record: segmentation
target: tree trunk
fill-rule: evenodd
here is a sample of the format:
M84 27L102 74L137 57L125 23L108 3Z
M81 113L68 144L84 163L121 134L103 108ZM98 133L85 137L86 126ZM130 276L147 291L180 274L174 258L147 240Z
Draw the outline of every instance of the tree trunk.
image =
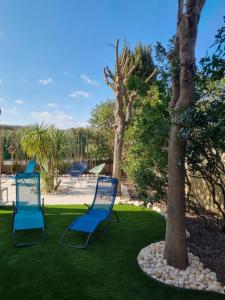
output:
M118 180L118 194L121 194L121 183L122 175L121 170L122 154L124 139L124 127L121 126L115 130L114 148L113 165L113 177L116 177Z
M123 142L125 130L125 115L124 111L123 92L123 76L120 63L119 60L119 53L118 46L119 40L117 40L116 45L116 64L117 78L114 85L116 98L115 115L115 128L114 149L113 170L113 177L116 177L118 180L118 186L117 190L118 194L121 194L121 178L122 180L121 163L123 146Z
M169 57L171 61L172 71L172 97L170 103L171 119L172 123L171 127L169 140L168 159L169 176L168 183L168 204L165 249L164 255L168 264L180 269L185 269L188 264L188 258L186 241L185 218L185 161L186 141L182 141L177 137L182 126L180 119L180 115L194 103L195 99L195 87L194 83L195 67L195 45L197 37L197 29L200 16L205 0L178 0L178 7L177 30L174 42L174 49Z
M168 264L180 269L184 269L188 263L188 259L186 242L185 221L185 156L186 142L180 142L177 137L180 129L180 127L176 125L172 125L170 133L170 137L168 157L169 178L168 187L168 204L167 211L168 217L167 219L166 236L165 257Z
M3 146L2 135L2 131L0 128L0 201L2 201L2 195L3 197L2 192L2 186L1 182L2 178L2 166L4 158L3 157L3 150L2 152Z

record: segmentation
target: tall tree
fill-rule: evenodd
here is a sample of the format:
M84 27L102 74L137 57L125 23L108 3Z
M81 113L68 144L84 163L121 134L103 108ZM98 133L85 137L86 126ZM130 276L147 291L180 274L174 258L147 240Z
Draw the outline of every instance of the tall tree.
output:
M115 70L113 73L108 67L104 68L104 72L106 84L112 89L115 95L115 113L114 111L115 121L114 127L115 133L114 143L113 166L113 176L118 178L119 182L118 191L121 192L121 167L122 153L124 141L124 137L126 129L129 125L131 120L131 115L133 102L137 95L139 91L129 88L130 80L131 76L134 75L136 70L142 74L141 69L140 58L145 54L145 61L144 68L147 62L152 62L152 60L146 60L147 57L145 49L141 49L144 51L136 51L136 55L133 54L130 49L126 46L124 47L121 56L119 53L119 39L117 39L115 46L115 55L116 59ZM155 76L156 70L152 71L152 63L151 65L151 69L148 70L148 76L144 75L144 82L146 83L150 81ZM139 74L136 75L139 77Z
M165 251L164 255L167 260L168 264L183 270L188 264L188 260L185 230L185 163L186 141L180 140L178 135L182 126L180 119L181 113L187 110L195 101L195 86L194 82L195 68L195 47L197 36L198 25L201 13L205 0L178 0L178 11L176 35L174 39L174 47L170 54L170 58L172 69L172 97L169 106L171 117L171 124L169 141L168 160L169 175L168 182L168 204L166 232Z

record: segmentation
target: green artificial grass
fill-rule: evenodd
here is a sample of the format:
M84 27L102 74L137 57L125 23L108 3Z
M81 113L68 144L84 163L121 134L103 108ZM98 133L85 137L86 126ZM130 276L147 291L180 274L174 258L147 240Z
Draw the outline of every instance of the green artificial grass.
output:
M147 209L130 206L121 206L116 206L120 220L119 224L111 223L108 234L103 236L97 233L94 239L86 250L80 250L64 247L58 242L64 230L74 218L87 210L84 206L49 206L45 208L46 224L46 241L38 246L15 248L11 241L11 208L0 208L0 299L24 299L50 300L55 299L89 299L108 300L112 299L133 300L194 299L224 299L223 295L193 291L179 290L175 288L164 286L150 279L140 270L136 258L141 248L153 242L164 239L165 229L165 221L160 215Z

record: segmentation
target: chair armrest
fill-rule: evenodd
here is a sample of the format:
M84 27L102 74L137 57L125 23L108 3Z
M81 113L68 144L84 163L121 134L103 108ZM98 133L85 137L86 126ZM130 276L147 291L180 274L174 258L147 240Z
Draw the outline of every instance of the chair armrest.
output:
M42 202L41 207L43 211L44 208L44 198L42 198Z
M13 215L14 213L14 216L17 211L15 204L15 203L16 202L12 201Z
M90 211L92 206L85 203L83 204L88 207L87 212L89 212L89 209Z

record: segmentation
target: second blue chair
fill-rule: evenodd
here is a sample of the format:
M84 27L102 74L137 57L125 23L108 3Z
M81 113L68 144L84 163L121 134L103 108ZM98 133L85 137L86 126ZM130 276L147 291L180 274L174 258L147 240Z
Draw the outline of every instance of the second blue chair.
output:
M73 163L71 167L69 168L68 172L71 177L70 178L72 183L72 179L78 179L76 180L82 179L82 175L87 168L87 164L88 165L86 161L80 161L82 162L77 162Z
M116 178L104 177L98 177L97 183L93 202L86 213L82 216L75 219L69 226L65 231L62 237L61 241L65 246L83 249L87 247L91 237L96 230L99 224L106 221L105 233L110 221L113 213L116 215L117 222L119 222L118 217L116 213L113 209L117 191L118 180ZM83 245L74 244L74 243L65 242L65 237L69 231L77 231L86 233L88 235L86 241Z

